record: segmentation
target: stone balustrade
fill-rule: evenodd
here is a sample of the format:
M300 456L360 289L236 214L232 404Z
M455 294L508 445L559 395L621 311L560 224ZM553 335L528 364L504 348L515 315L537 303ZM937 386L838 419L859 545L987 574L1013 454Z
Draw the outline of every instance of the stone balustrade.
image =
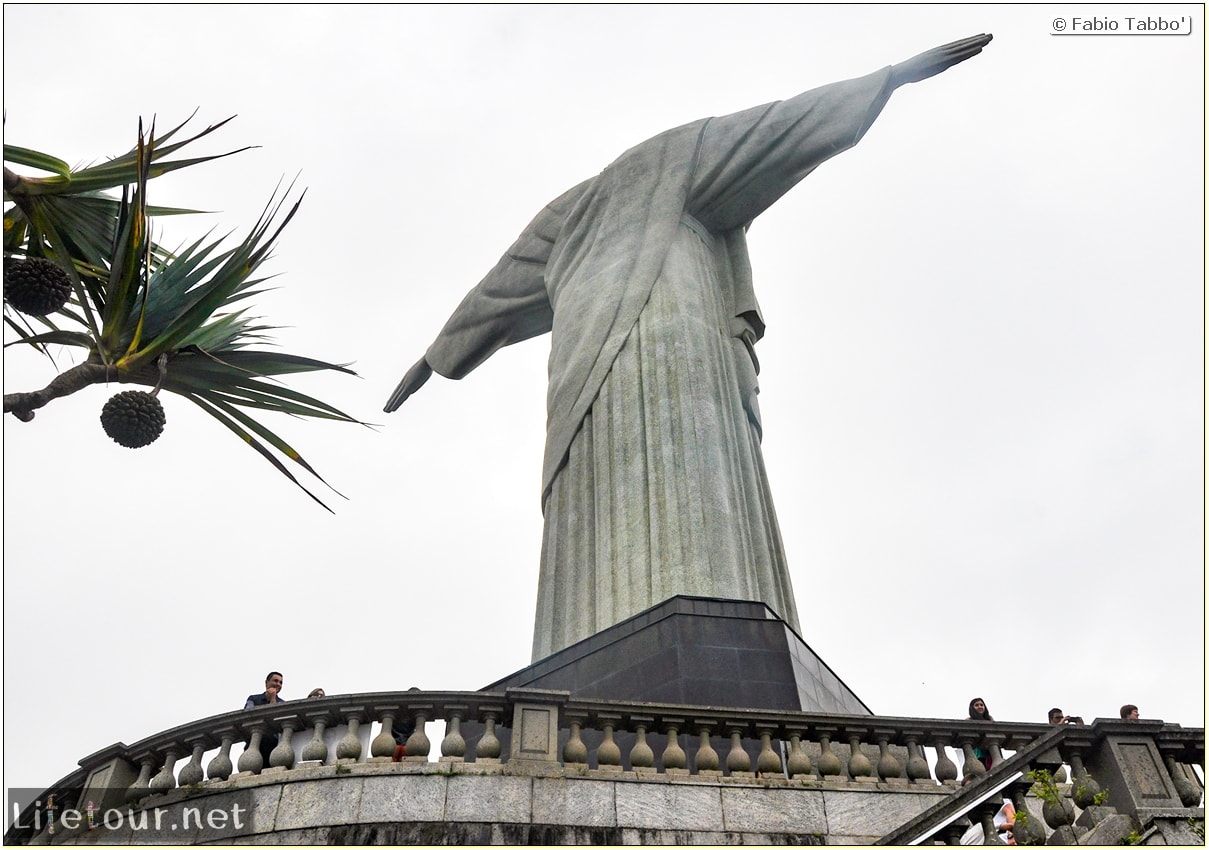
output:
M181 792L200 793L243 779L286 782L309 775L361 775L378 763L394 770L395 726L414 723L402 767L424 768L431 763L499 774L721 783L759 787L836 788L940 792L943 800L1009 777L1003 793L1019 796L1022 811L1028 784L1020 778L1034 767L1072 766L1074 804L1086 810L1103 783L1129 785L1118 766L1137 764L1141 745L1149 760L1143 766L1184 808L1199 805L1203 782L1190 765L1204 765L1204 729L1188 729L1155 721L1100 721L1085 727L794 712L579 699L562 692L516 689L503 692L393 692L327 696L217 715L161 732L131 745L116 744L81 760L79 768L51 787L26 810L47 812L50 794L58 806L104 813L150 807ZM9 829L5 843L29 843L37 838L26 816ZM1163 807L1141 797L1124 806L1131 817ZM279 739L265 764L259 745L265 734ZM1105 760L1103 741L1116 742L1124 757ZM1044 816L1050 831L1070 826L1052 811ZM990 772L972 755L975 747L991 752ZM961 814L976 822L984 816L973 802Z

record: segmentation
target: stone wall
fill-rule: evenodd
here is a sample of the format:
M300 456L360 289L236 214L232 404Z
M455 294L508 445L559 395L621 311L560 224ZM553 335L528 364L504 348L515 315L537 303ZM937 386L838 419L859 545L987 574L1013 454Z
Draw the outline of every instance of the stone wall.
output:
M506 765L376 763L277 770L179 788L118 819L116 811L109 813L109 823L67 830L61 827L49 841L56 844L450 844L867 844L952 793L949 788L802 780L730 781L727 777L708 778L564 770L548 775L525 775Z

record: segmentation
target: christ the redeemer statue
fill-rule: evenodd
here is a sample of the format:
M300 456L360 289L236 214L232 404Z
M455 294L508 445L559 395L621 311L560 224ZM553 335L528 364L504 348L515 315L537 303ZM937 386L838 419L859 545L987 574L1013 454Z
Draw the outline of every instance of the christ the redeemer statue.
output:
M422 359L409 370L384 407L393 412L434 372L459 380L503 346L550 332L548 415L542 494L544 525L533 654L534 662L678 594L761 601L800 633L792 588L761 452L755 346L765 328L752 286L744 232L753 219L826 160L859 142L897 87L930 77L979 53L992 37L982 34L934 49L861 78L828 85L783 101L671 129L625 152L600 174L572 188L543 209L482 281L462 301Z

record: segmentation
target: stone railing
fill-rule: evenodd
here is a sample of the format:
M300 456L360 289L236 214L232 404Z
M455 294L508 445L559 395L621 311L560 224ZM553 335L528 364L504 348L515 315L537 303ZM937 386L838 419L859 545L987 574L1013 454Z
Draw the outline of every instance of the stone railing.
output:
M1203 844L1203 782L1191 766L1204 766L1204 729L1188 729L1155 721L1098 720L1090 726L1060 726L986 772L981 778L964 784L958 792L884 836L876 843L890 845L933 843L955 844L971 823L982 825L984 844L1000 843L992 820L1004 801L1010 801L1019 814L1013 833L1016 844L1116 844L1142 841L1138 826L1162 832L1157 844ZM1071 766L1071 784L1060 785L1052 779L1063 774L1065 762ZM1199 820L1202 834L1198 836L1192 826Z
M1102 782L1128 785L1128 773L1136 767L1139 741L1157 771L1164 793L1129 803L1123 810L1132 817L1170 805L1189 807L1200 803L1200 778L1187 766L1204 764L1204 731L1149 721L1099 721L1087 727L826 714L574 699L564 692L517 689L504 692L391 692L332 696L226 713L169 729L131 745L116 744L81 760L80 767L33 800L6 833L6 843L34 842L52 808L92 811L100 819L110 810L146 808L181 788L197 794L243 777L285 782L334 765L333 777L358 765L390 764L396 751L395 726L414 723L402 765L420 768L431 762L518 775L609 776L691 781L713 780L749 785L942 791L969 804L958 815L980 819L975 796L1010 775L1010 794L1024 793L1019 777L1034 767L1070 764L1076 787L1092 788L1089 770ZM942 827L965 822L949 811L920 828L939 835ZM263 736L279 736L266 765L259 749ZM1130 750L1126 759L1105 757L1105 741ZM991 753L990 772L972 754L975 747ZM436 752L428 734L444 726Z

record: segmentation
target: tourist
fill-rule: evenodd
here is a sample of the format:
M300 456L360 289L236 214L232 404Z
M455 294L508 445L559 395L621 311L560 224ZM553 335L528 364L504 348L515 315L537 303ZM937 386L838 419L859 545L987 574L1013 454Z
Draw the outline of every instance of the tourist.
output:
M1050 725L1061 725L1065 724L1084 725L1083 718L1076 716L1066 716L1061 709L1056 707L1050 709L1048 715L1048 721ZM1054 771L1053 778L1056 783L1064 783L1067 779L1067 770L1065 765L1059 767Z
M244 708L248 709L284 701L279 695L283 687L283 675L279 672L272 670L265 679L265 692L248 696Z
M265 689L263 693L248 695L244 708L248 709L285 702L279 695L283 687L283 675L277 671L271 671L265 679ZM261 739L259 749L263 759L263 767L269 767L269 756L278 743L278 736L266 729Z
M970 701L968 711L970 719L986 721L993 721L985 702L982 698L975 698ZM989 770L992 765L992 759L990 751L975 747L973 751L974 756L979 759L985 768Z
M1121 719L1130 720L1139 720L1139 710L1137 706L1132 704L1126 704L1120 707L1120 715Z
M1012 803L1005 798L1002 805L993 819L996 830L1002 841L1009 845L1016 844L1013 834L1016 812ZM979 845L984 843L984 835L981 823L973 823L962 836L959 843L963 845Z
M1072 724L1077 725L1084 725L1083 719L1078 716L1065 716L1061 708L1051 708L1048 714L1048 721L1050 725Z

